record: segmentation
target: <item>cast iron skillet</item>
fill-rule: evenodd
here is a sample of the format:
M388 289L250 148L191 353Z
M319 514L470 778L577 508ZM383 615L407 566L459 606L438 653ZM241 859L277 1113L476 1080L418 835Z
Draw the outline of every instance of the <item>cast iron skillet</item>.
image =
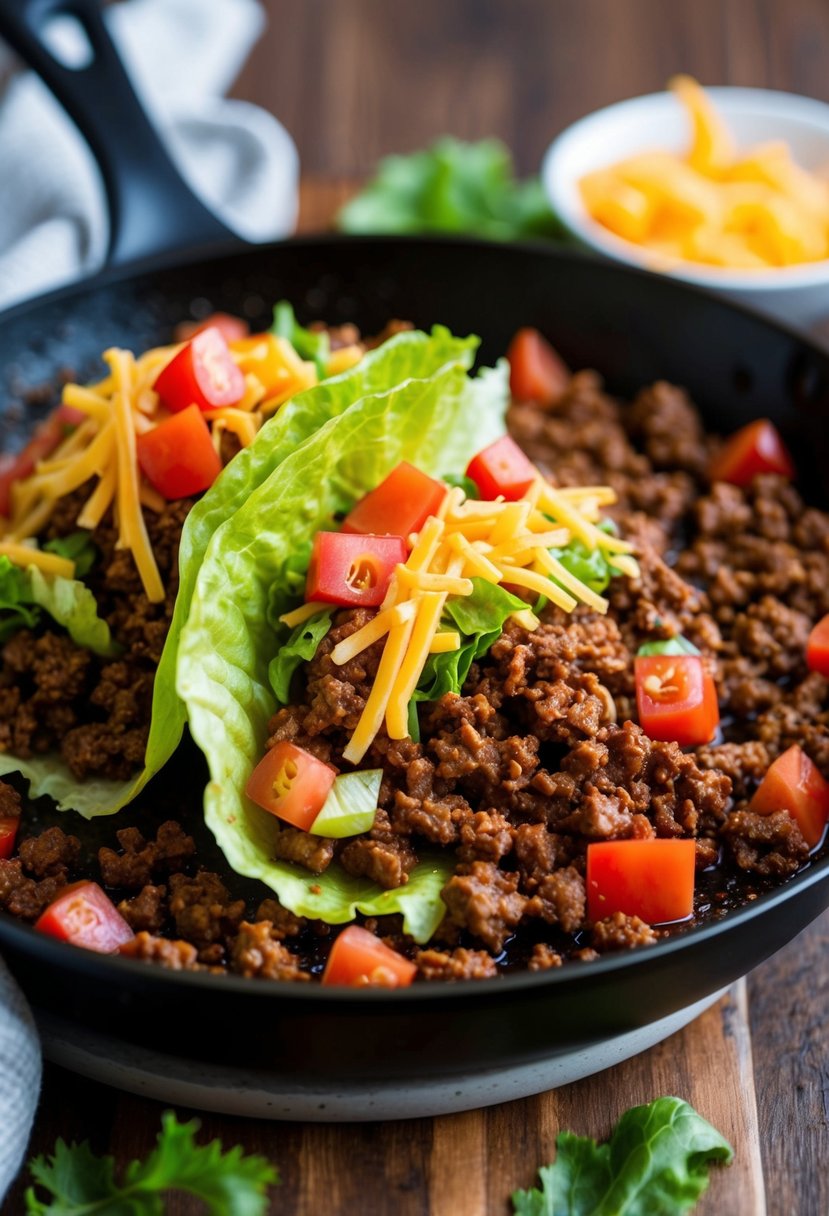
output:
M0 396L6 447L20 441L33 422L20 407L20 386L51 382L68 365L81 377L95 372L103 348L118 343L138 350L169 339L173 322L220 307L265 326L273 300L288 297L303 319L351 320L370 333L395 316L482 335L482 360L495 360L519 325L534 325L547 334L571 365L599 368L613 391L628 393L660 377L686 386L711 425L726 432L757 416L772 416L793 448L806 492L816 499L829 454L829 357L795 333L674 281L544 248L515 248L465 241L319 238L206 254L204 246L229 245L228 233L188 194L154 137L112 53L93 4L2 0L0 29L37 67L82 124L101 161L113 214L111 259L144 259L13 310L0 319ZM36 1007L87 1027L197 1061L268 1068L292 1083L343 1085L356 1079L428 1079L524 1064L561 1054L655 1021L711 994L766 959L829 905L829 858L823 857L784 886L727 916L651 947L553 971L457 985L417 985L403 992L351 991L171 971L67 947L0 916L0 942L6 959ZM75 74L58 67L42 47L36 32L46 15L69 11L83 20L96 53L94 65ZM160 791L198 819L198 774L186 763L161 774L147 800L150 814ZM183 243L192 246L187 257L158 253ZM83 835L86 826L73 818L66 826Z

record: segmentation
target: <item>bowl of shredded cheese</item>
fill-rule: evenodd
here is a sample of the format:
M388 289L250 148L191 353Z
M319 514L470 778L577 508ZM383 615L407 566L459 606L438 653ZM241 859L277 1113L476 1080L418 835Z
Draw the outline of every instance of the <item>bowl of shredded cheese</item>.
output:
M704 89L688 76L673 79L667 92L630 99L591 114L564 131L549 147L541 174L551 204L569 230L582 244L612 259L666 273L722 293L795 324L810 325L829 317L829 105L802 96L759 89L723 87Z

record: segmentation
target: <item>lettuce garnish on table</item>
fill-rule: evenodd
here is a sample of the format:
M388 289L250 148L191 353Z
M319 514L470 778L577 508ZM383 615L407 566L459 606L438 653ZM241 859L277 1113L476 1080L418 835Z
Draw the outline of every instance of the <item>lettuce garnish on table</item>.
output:
M274 646L271 588L278 585L293 554L305 552L313 535L336 521L404 459L437 477L444 468L464 467L479 447L503 434L508 392L506 365L469 377L477 339L454 339L446 330L436 329L431 336L404 333L378 350L387 354L382 366L358 364L351 379L334 378L303 394L305 409L318 419L313 432L249 491L238 509L216 528L193 579L192 598L178 644L177 690L186 707L192 735L207 757L211 776L205 797L205 817L229 863L238 873L264 881L294 913L339 923L352 919L357 909L369 915L401 911L407 931L419 941L427 940L444 913L439 893L451 873L452 859L423 859L405 886L389 892L347 875L334 864L319 877L273 858L272 843L279 821L246 800L244 785L266 746L268 721L277 706L269 672Z

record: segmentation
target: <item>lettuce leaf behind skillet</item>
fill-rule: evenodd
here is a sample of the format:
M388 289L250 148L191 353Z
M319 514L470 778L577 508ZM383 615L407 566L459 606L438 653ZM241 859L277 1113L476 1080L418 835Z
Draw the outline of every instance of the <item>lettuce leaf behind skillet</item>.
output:
M273 858L273 840L279 821L245 799L244 786L266 743L268 720L277 704L267 676L276 638L268 619L269 593L289 557L376 484L404 457L434 476L447 467L464 467L475 452L503 433L508 390L506 364L469 379L464 357L423 378L408 380L366 395L328 422L281 463L213 537L197 575L189 616L181 634L177 671L178 692L187 707L191 733L207 757L211 776L205 795L205 817L229 863L238 873L264 881L292 911L338 923L351 919L356 909L373 914L400 908L408 931L419 940L427 940L444 912L438 895L452 868L444 860L424 862L405 887L391 893L346 875L335 864L319 877Z
M262 428L252 445L240 452L190 512L183 529L180 553L180 582L173 617L154 683L151 724L143 771L124 782L95 777L79 783L56 753L24 760L10 754L0 755L0 776L19 771L30 783L30 797L50 796L61 810L75 810L86 818L111 814L130 802L171 757L181 738L187 718L186 708L176 692L175 677L180 635L188 615L198 570L213 534L294 449L310 435L365 394L380 391L415 376L427 377L446 364L472 365L477 338L456 338L444 327L435 327L431 335L417 331L403 332L366 355L359 365L288 401ZM38 603L67 629L76 642L98 653L109 653L109 630L98 618L91 592L76 580L54 579L52 591L41 575L35 585ZM73 590L59 585L71 581Z

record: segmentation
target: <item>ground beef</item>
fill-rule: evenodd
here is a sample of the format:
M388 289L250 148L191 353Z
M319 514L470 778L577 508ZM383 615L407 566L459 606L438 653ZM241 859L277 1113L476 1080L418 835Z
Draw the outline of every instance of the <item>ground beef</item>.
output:
M599 953L629 949L635 946L651 944L657 940L657 933L646 923L636 916L627 916L620 912L616 913L595 923L591 932L591 945Z
M179 873L195 853L195 844L192 838L183 831L176 821L167 821L159 827L154 841L148 842L137 828L128 828L117 831L116 836L123 852L119 853L105 846L99 850L98 860L105 886L137 890L149 883L154 875Z
M180 874L172 874L169 884L169 911L179 936L193 943L201 950L214 945L224 945L237 930L245 915L245 901L232 899L230 893L218 875L201 869L193 878Z
M166 504L160 513L144 509L146 527L167 595L161 604L151 604L145 596L131 553L117 547L117 532L109 513L91 535L98 557L86 580L121 652L117 661L101 658L75 644L44 617L37 630L20 630L0 649L0 750L26 758L57 749L78 781L96 775L123 781L142 766L146 747L154 674L166 639L178 585L178 548L182 525L193 503L189 498ZM75 532L78 513L92 490L91 482L59 502L43 539L54 539Z
M502 871L490 862L477 861L472 863L466 872L456 873L449 881L441 894L450 918L456 924L467 929L495 953L499 952L520 921L527 901L517 890L518 878L516 874Z
M232 944L230 955L230 968L244 977L277 980L307 981L311 979L310 973L302 969L297 958L272 932L273 926L268 920L261 920L254 923L242 922Z
M356 839L346 844L339 856L339 860L346 872L356 877L365 877L388 890L407 883L409 873L417 863L417 856L408 840L387 832L380 833L378 839L372 831L368 838Z
M327 869L334 857L334 840L311 834L293 827L286 826L275 834L272 840L273 857L300 865L314 874L321 874Z
M130 899L121 901L118 905L118 910L134 932L145 931L154 934L160 933L164 926L167 918L166 887L146 884L138 894Z
M23 871L22 862L18 859L0 859L0 909L20 919L27 921L35 921L66 885L66 878L61 874L44 878L40 881L27 877Z
M271 936L279 940L298 936L302 931L306 923L305 919L297 916L274 898L267 898L258 906L255 917L255 921L266 920L270 921L270 930Z
M450 981L462 979L474 979L491 978L499 974L493 957L485 951L458 948L449 952L432 949L418 951L415 958L419 973L424 979Z
M785 811L778 811L766 816L747 811L737 811L730 815L723 826L721 833L730 849L736 863L741 868L758 874L782 877L795 873L808 857L809 849L794 818Z
M19 857L26 872L36 878L55 877L59 876L65 879L68 872L76 867L80 854L80 842L77 837L65 834L59 827L51 827L36 837L24 839L19 846Z
M156 963L172 970L200 971L204 969L198 961L198 951L190 942L154 936L145 931L140 931L132 939L121 946L118 951L122 956L144 962Z

